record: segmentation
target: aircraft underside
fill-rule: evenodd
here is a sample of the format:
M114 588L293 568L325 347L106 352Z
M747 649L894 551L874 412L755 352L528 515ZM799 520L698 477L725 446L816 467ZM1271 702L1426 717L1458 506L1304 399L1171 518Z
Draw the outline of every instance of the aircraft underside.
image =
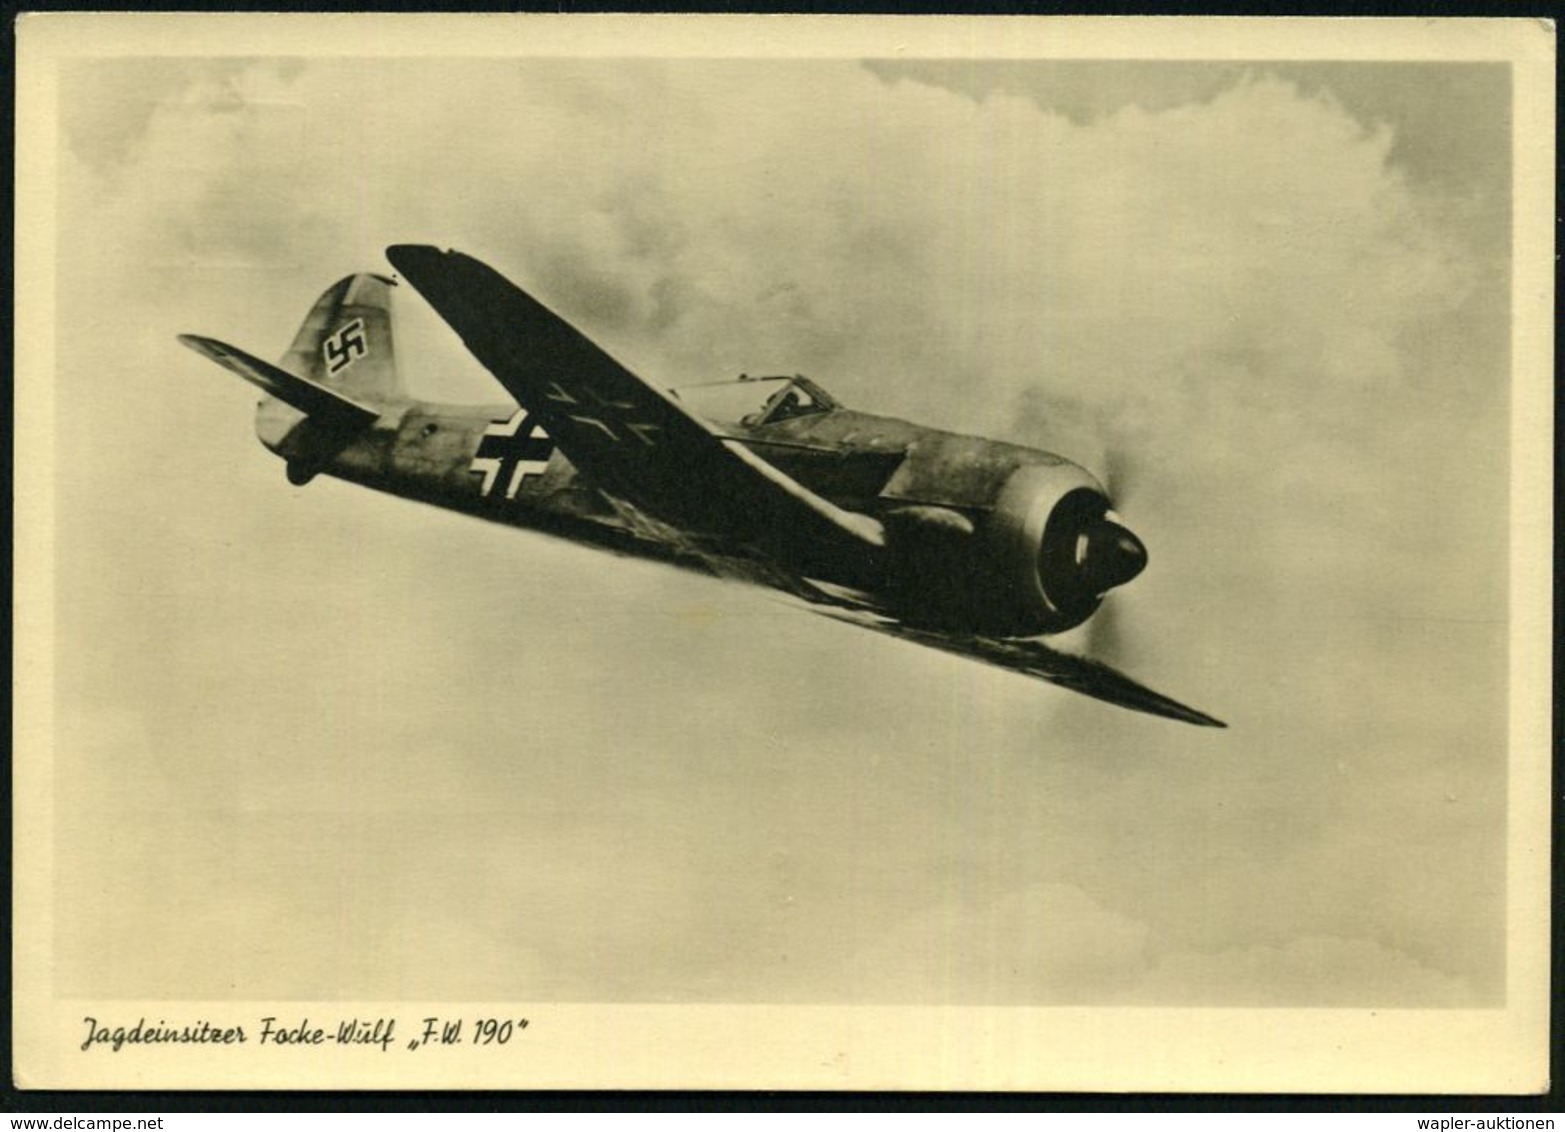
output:
M655 561L702 574L771 587L802 597L806 586L797 575L758 555L735 553L735 548L657 520L632 504L595 487L557 450L541 461L515 439L516 407L474 411L469 407L412 405L339 451L329 463L312 471L406 499L466 513L481 519L584 544L619 555Z

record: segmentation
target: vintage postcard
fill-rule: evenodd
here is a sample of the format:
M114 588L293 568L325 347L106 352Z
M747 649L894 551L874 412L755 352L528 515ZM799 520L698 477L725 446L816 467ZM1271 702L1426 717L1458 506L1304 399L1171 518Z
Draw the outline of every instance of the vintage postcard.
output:
M15 1069L22 1088L766 1088L1533 1093L1547 1087L1554 29L1547 21L48 14L19 22L16 387Z

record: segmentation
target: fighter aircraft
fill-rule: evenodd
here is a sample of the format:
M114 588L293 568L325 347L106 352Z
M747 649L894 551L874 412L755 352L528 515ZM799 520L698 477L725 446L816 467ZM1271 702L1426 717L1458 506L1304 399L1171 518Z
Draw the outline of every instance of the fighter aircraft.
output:
M664 390L649 384L498 272L462 252L399 244L386 252L392 265L439 313L513 400L488 407L424 403L407 395L394 355L390 277L361 273L342 279L319 297L278 366L212 338L181 334L181 342L265 391L255 423L261 443L285 460L289 481L302 485L321 474L505 523L778 590L828 616L1057 684L1116 705L1194 724L1222 727L1221 721L1150 690L1104 664L1053 648L1039 638L1079 626L1096 612L1108 591L1133 579L1148 562L1144 545L1116 516L1104 486L1082 467L1054 453L932 429L847 408L806 376L763 376Z

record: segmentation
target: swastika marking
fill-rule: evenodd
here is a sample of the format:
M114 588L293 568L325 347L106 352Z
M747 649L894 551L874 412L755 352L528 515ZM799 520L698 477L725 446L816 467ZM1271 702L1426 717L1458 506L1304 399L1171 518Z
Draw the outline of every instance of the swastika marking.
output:
M336 375L368 352L362 319L355 319L325 339L322 345L322 353L329 375Z
M554 451L554 444L541 426L531 422L529 411L519 408L509 419L493 422L487 427L469 469L471 474L481 475L480 494L488 498L498 482L505 481L504 499L514 500L527 476L543 474Z

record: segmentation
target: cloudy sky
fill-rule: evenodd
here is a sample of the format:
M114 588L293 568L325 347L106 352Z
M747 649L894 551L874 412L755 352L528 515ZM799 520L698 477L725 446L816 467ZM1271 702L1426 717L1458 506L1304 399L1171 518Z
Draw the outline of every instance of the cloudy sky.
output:
M1502 65L125 59L76 62L61 73L58 168L56 993L86 997L1234 1005L1494 1005L1504 991L1509 71ZM189 330L278 357L320 290L407 240L473 252L532 290L650 380L669 385L759 371L808 373L854 407L1060 450L1098 468L1111 453L1152 566L1120 596L1113 660L1155 687L1230 721L1221 734L1120 711L1021 678L808 617L759 594L320 481L295 489L251 435L252 392L174 342ZM434 399L494 401L499 391L412 291L399 292L402 363L414 389Z

